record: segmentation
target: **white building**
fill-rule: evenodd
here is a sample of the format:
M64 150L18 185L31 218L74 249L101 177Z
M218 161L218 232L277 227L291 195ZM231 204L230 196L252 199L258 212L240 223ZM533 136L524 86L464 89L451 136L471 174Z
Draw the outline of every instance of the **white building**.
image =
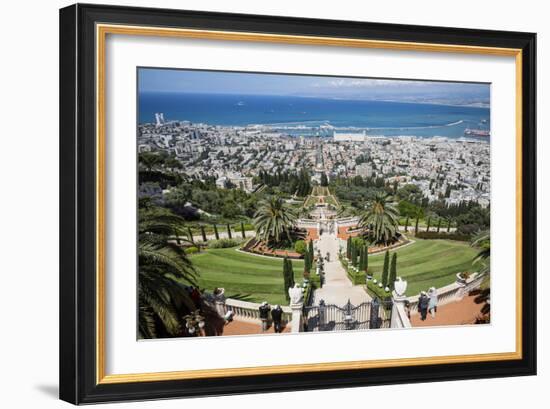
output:
M371 166L365 163L363 163L356 166L356 174L357 176L366 177L371 177L373 173L373 170Z
M164 118L163 113L155 113L155 123L156 127L158 127L162 126L165 122Z
M367 136L366 137L366 132L364 131L360 133L340 133L335 131L333 135L333 138L335 142L362 142L366 140Z
M222 189L226 188L228 181L237 188L243 190L250 193L253 189L253 178L251 177L243 176L239 174L227 174L229 175L219 177L216 181L216 186Z

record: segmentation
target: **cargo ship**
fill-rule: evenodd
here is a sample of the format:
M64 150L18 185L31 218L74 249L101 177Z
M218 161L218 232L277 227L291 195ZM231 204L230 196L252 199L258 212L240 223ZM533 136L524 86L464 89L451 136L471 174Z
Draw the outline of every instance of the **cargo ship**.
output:
M464 131L464 135L467 136L487 137L491 136L490 135L490 131L489 130L477 129L466 128Z

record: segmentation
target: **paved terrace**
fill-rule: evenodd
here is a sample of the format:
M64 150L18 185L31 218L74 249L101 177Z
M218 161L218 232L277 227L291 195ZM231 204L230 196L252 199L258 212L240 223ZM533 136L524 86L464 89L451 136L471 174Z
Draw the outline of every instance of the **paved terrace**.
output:
M325 257L328 251L330 255L330 261L325 263L325 283L321 289L317 289L314 294L314 304L318 304L322 298L328 304L335 304L339 306L343 306L350 300L352 304L357 305L371 300L371 298L365 291L362 286L353 286L347 275L345 270L338 259L338 253L339 247L337 234L323 233L317 243L317 248L320 249L322 256Z

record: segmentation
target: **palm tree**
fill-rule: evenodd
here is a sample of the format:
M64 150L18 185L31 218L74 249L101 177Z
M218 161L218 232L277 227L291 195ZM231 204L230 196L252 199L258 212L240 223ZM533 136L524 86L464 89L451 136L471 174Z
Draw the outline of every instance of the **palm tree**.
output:
M275 197L270 197L269 199L260 201L258 209L254 215L254 222L256 229L256 235L268 245L272 238L277 244L282 239L283 235L287 237L289 241L291 240L290 231L295 224L296 216L292 210L281 198Z
M481 274L485 274L486 276L479 289L473 291L469 294L475 294L476 296L474 300L477 304L483 304L480 312L480 316L476 318L476 323L482 324L490 322L491 312L490 298L491 288L488 284L490 278L488 274L490 270L490 230L486 230L480 232L473 237L471 244L474 247L479 248L479 252L473 260L473 264L480 263L481 265L479 272Z
M360 227L369 229L369 233L370 239L376 243L382 243L386 244L396 238L398 231L398 222L399 212L389 201L389 195L379 193L368 203L366 212L361 218L359 224Z
M489 272L490 266L490 230L486 230L480 232L473 237L471 244L470 246L480 248L478 253L473 260L474 264L478 263L481 264L480 270L480 274L484 274Z
M188 257L179 245L179 233L183 228L183 219L164 209L150 208L139 208L139 239L138 252L139 272L138 289L139 305L138 330L141 338L154 338L158 336L178 336L183 335L184 315L195 308L194 304L184 284L197 285L197 273ZM176 236L176 242L170 239Z

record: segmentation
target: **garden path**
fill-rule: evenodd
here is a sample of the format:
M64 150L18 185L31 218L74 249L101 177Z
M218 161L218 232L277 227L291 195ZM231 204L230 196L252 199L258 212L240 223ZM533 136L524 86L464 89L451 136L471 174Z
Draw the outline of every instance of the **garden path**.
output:
M336 235L327 232L322 234L316 244L316 250L320 249L322 256L325 257L328 251L330 255L330 261L325 263L325 283L322 288L315 290L313 303L317 306L321 298L327 304L335 304L339 306L344 306L349 300L352 304L357 305L371 300L371 298L366 292L362 286L354 286L349 279L345 270L342 266L338 258L339 248L339 240Z

